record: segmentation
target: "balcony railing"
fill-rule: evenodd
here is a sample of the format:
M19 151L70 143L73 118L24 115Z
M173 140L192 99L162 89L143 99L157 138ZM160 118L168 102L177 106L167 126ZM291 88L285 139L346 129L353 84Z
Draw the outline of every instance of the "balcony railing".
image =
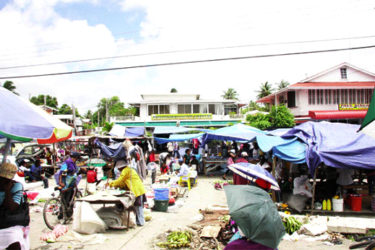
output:
M211 120L212 118L212 114L210 113L208 114L154 114L151 116L151 120Z

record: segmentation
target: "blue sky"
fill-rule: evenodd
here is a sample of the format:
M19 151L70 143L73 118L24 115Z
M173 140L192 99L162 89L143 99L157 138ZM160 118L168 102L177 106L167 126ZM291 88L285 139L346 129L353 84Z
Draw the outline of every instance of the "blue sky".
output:
M346 61L358 67L375 72L373 61L375 54L374 49L321 54L255 59L114 71L95 73L32 78L11 78L18 75L39 74L114 67L121 67L160 63L292 52L371 45L375 44L375 34L369 25L375 22L375 5L373 0L318 0L314 1L284 0L251 1L247 0L92 0L0 0L0 29L7 39L0 39L0 76L9 77L15 84L19 93L26 98L33 95L46 94L58 97L59 103L75 104L82 113L89 109L94 109L101 98L117 95L124 102L138 101L142 93L167 93L174 87L181 93L199 93L203 99L218 99L227 88L234 88L239 94L240 100L245 103L255 99L260 84L266 81L274 85L283 80L293 83ZM2 68L16 65L45 64L56 62L136 54L144 55L112 59L9 69ZM280 44L276 43L342 38L372 36L367 38L308 43ZM158 54L154 52L184 50L188 52ZM224 49L211 49L217 47L235 47ZM253 44L268 44L263 46Z
M118 4L108 0L105 4L101 2L97 4L92 4L87 2L65 3L60 3L55 6L55 11L61 15L61 16L70 20L87 20L88 24L92 26L103 24L111 31L115 38L119 38L122 37L128 39L133 39L137 41L140 39L139 34L140 29L139 28L141 22L145 15L143 11L139 9L127 12L122 11Z

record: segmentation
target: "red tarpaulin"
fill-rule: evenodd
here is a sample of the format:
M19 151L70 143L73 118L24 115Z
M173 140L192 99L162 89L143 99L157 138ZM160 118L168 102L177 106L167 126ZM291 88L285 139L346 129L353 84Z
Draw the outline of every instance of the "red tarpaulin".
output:
M312 119L319 120L338 119L362 119L366 116L367 110L346 111L345 111L332 110L328 111L309 111L309 115Z

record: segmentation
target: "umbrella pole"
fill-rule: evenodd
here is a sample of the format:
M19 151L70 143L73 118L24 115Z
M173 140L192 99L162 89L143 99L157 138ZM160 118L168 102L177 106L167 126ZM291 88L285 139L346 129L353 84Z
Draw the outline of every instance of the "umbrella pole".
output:
M54 174L55 174L56 166L57 153L56 150L55 143L53 143L53 150L52 161L52 165Z
M316 182L316 178L318 167L316 167L314 172L313 181L312 194L311 209L311 215L313 215L313 211L315 207L314 208L315 200Z
M7 156L10 150L11 146L11 139L7 138L5 148L4 154L3 155L2 164L6 163Z

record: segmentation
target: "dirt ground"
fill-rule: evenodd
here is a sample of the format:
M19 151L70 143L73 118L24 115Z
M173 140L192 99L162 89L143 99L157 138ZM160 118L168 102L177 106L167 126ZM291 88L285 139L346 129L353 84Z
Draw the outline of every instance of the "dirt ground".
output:
M102 234L97 234L93 236L85 236L80 240L73 240L69 237L72 233L71 229L66 237L59 238L57 242L48 244L40 240L41 233L49 231L44 223L42 213L31 212L31 224L30 239L31 249L109 249L113 250L120 249L159 249L153 245L155 237L159 234L171 229L175 229L189 225L197 221L200 215L199 209L204 209L213 205L226 205L226 198L223 190L215 190L212 183L220 177L201 177L200 175L197 186L193 188L184 199L185 201L183 206L167 213L159 212L152 212L152 220L148 222L142 227L137 227L133 229L118 231L110 230ZM279 246L279 250L288 249L348 249L350 242L346 240L343 245L329 246L320 241L313 241L311 242L302 240L294 241L283 240ZM145 186L149 188L150 184L148 179Z

